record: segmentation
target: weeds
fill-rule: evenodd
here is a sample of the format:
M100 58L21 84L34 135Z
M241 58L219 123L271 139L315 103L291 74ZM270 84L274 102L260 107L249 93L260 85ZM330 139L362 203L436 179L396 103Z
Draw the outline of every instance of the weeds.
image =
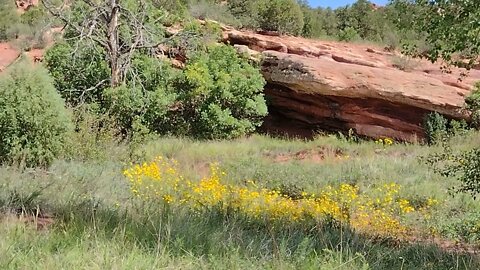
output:
M106 147L108 153L116 153L89 160L54 161L48 172L16 170L10 167L0 167L0 202L4 207L13 191L24 201L35 191L42 190L30 205L49 212L55 221L51 228L41 232L14 217L0 214L0 269L36 268L129 269L173 268L190 269L206 268L221 269L403 269L479 269L478 259L473 256L454 253L423 242L415 243L392 241L384 237L374 237L344 224L322 222L312 226L302 222L287 223L269 222L215 210L192 211L187 208L154 200L143 201L131 198L130 187L121 172L123 168L128 167L129 153L111 146ZM421 223L415 212L410 212L402 222L406 227L433 229L442 237L476 241L473 235L459 236L469 230L456 225L465 220L474 225L479 206L469 197L450 197L444 192L455 180L441 178L429 171L427 166L417 161L416 157L439 150L439 146L426 146L395 144L385 147L372 142L353 143L331 137L321 137L309 142L294 140L286 141L260 136L250 138L233 141L201 142L184 139L167 138L151 140L138 145L138 153L143 153L135 163L142 162L160 154L178 160L178 170L184 178L196 183L209 176L208 164L216 161L229 174L219 183L227 186L257 189L243 179L257 179L258 190L273 189L285 185L282 194L291 188L292 198L302 198L302 192L319 195L329 184L334 191L343 184L359 187L359 196L374 196L377 188L394 181L403 187L395 196L408 201L415 210L428 206L428 198L434 197L442 207L432 207L429 220ZM328 155L321 163L293 160L278 164L265 156L265 152L278 153L291 153L319 147L326 149L342 149L342 153L351 157L342 161ZM452 145L460 150L480 143L480 138L473 133L451 141ZM379 154L374 151L379 147L386 148ZM454 219L450 213L457 213Z

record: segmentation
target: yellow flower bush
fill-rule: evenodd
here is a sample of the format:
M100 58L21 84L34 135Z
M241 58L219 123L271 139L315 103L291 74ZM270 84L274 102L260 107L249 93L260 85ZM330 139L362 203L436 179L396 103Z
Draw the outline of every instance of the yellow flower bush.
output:
M179 174L176 161L165 159L159 156L154 161L140 165L134 165L123 172L130 182L131 191L136 196L144 200L161 200L165 203L182 207L186 207L194 211L200 211L208 209L217 209L221 211L234 211L250 219L291 223L306 222L312 221L319 222L330 220L349 225L359 232L377 235L398 237L408 232L407 227L402 224L407 215L419 211L413 207L407 199L400 198L398 194L401 187L394 183L384 185L375 189L372 194L361 193L358 187L344 183L338 187L327 186L316 194L303 193L300 199L294 199L276 190L260 188L251 180L245 185L233 185L225 184L226 173L221 171L216 164L211 165L210 174L197 182L189 181ZM437 202L429 198L429 203L433 205Z
M383 139L381 138L375 141L376 144L380 144L386 146L390 146L394 144L394 140L390 138L386 137L388 138L383 138Z

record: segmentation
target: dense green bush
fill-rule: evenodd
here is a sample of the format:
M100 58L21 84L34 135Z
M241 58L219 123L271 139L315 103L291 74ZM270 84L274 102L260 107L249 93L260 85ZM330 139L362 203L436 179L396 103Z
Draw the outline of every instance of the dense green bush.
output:
M361 38L358 34L356 30L352 27L348 27L344 29L339 31L338 36L338 40L343 41L349 42L354 41L360 40Z
M258 27L258 8L259 0L230 0L227 4L228 10L229 8L230 13L234 15L241 27L254 28Z
M460 184L452 188L453 193L467 193L476 198L480 191L480 148L475 148L468 151L458 152L454 152L448 145L444 145L444 152L433 154L428 157L426 161L435 171L445 177L456 177Z
M85 102L90 103L100 103L102 99L102 93L105 88L109 84L110 72L106 59L105 51L100 47L90 43L79 43L76 47L64 42L56 44L48 50L44 58L44 62L54 80L55 87L66 101L70 105L75 106Z
M445 117L437 112L434 112L427 115L424 121L424 130L426 139L428 144L434 144L440 142L442 138L443 138L447 135L447 131L448 121Z
M139 56L133 63L138 73L132 74L128 84L112 89L108 89L105 93L108 109L117 120L121 127L127 132L140 128L144 128L162 134L183 135L207 139L233 138L247 134L253 131L262 123L262 119L267 113L266 103L262 93L265 82L259 71L237 55L233 48L223 45L218 45L210 48L205 52L199 52L189 60L184 71L180 72L157 60L146 56Z
M191 131L196 137L205 138L233 138L253 132L262 122L263 118L267 113L266 103L262 92L265 82L259 71L248 63L245 59L240 58L232 47L222 45L210 48L207 53L201 53L189 61L184 72L184 79L180 91L179 100L183 104L185 119L191 121Z
M142 126L146 128L150 131L154 131L164 135L174 129L174 121L177 117L169 113L176 100L177 95L174 86L179 77L180 72L170 67L170 63L160 61L157 59L142 55L137 55L132 62L133 67L131 72L127 76L127 83L119 87L106 89L104 96L106 108L115 119L124 133L130 133L135 131L134 129Z
M480 129L480 83L477 83L474 89L470 95L465 99L466 104L466 108L472 113L472 124L475 128Z
M303 26L304 24L303 13L298 3L294 0L261 0L258 5L258 17L259 27L268 31L277 31L281 33L288 34L298 35L302 33Z
M31 7L24 13L20 16L21 22L24 24L31 26L35 26L40 25L46 23L47 20L48 22L48 14L43 7L44 6L38 6L36 7Z
M0 162L5 163L20 162L28 166L47 165L64 150L68 140L67 136L72 127L71 121L68 113L64 106L64 102L55 89L51 79L43 68L33 67L27 61L16 64L0 75Z

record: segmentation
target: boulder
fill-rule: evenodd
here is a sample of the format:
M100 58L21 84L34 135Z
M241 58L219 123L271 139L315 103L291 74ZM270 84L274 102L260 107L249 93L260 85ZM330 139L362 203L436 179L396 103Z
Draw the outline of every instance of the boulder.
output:
M395 53L382 51L382 49L364 45L325 41L312 40L287 36L269 36L251 32L244 32L231 29L224 32L225 42L234 45L240 45L262 53L262 72L267 82L265 93L269 101L270 114L264 127L267 131L283 132L294 135L312 136L319 130L341 131L348 132L353 130L356 134L374 138L388 137L406 141L413 141L424 137L422 124L427 114L434 111L453 119L468 119L469 115L464 109L464 100L474 82L480 79L480 71L472 70L468 76L459 81L462 70L453 69L449 75L440 70L440 64L433 64L423 61L418 61L418 66L408 73L393 66L393 57L400 57Z

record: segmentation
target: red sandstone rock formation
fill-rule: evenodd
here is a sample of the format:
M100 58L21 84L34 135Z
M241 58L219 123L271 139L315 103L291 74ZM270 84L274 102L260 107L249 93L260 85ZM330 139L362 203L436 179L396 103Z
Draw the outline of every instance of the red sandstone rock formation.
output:
M425 115L434 110L454 119L467 119L468 115L463 109L465 97L476 80L480 80L480 71L474 70L462 82L458 81L461 70L453 70L452 74L441 73L439 66L421 60L412 72L405 72L393 67L392 60L397 54L382 51L371 46L327 41L308 40L303 38L266 36L255 33L237 31L232 29L225 29L224 37L226 42L236 46L243 45L262 54L263 58L262 71L268 83L265 92L270 102L270 118L266 123L267 128L306 136L323 129L345 131L352 129L358 134L370 137L390 137L402 140L412 140L423 137L422 123Z

